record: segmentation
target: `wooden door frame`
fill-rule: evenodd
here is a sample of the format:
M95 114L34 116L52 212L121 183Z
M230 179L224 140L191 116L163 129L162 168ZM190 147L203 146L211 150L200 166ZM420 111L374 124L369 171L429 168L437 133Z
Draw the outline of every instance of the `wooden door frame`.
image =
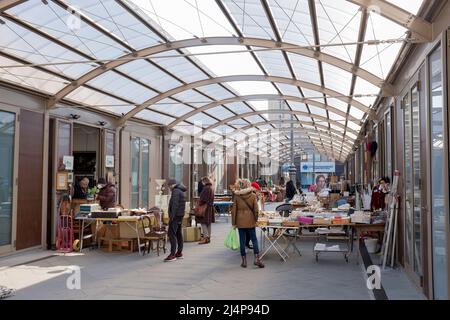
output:
M7 254L16 251L16 246L15 246L17 234L17 212L18 184L18 173L19 159L20 127L20 109L14 108L0 103L0 111L11 113L15 115L14 142L13 165L13 179L12 202L12 206L11 235L11 243L0 247L0 255Z
M53 150L52 154L53 158L53 169L52 175L53 183L51 195L52 199L51 200L52 206L51 215L52 215L51 219L51 223L52 228L51 233L51 244L56 243L57 221L57 212L58 206L56 196L57 191L56 188L56 177L58 170L58 151L59 146L57 142L59 137L59 124L64 123L69 124L71 129L70 150L69 154L73 154L73 126L74 122L66 119L60 118L54 118L55 122L54 123L54 133Z

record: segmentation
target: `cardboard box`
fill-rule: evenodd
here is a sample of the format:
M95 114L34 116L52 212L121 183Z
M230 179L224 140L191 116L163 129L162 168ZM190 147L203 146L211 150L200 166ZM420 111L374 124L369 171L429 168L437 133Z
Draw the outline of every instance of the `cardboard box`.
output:
M351 214L351 222L354 223L359 223L370 224L371 222L371 212L356 211L352 216Z
M120 221L119 223L118 221L119 230L119 234L121 239L132 239L137 238L137 236L135 228L135 222L130 222L129 224L124 221ZM138 222L137 229L138 227L139 235L140 237L144 237L144 229L142 223Z
M187 227L182 229L183 239L186 242L193 242L198 241L200 240L201 232L201 228L199 227Z
M191 220L189 216L188 214L188 216L184 216L183 218L182 225L183 228L188 227L192 226L191 225Z
M330 193L330 200L333 201L339 200L341 198L340 194L336 193Z
M299 221L284 221L282 224L282 226L289 227L297 227L301 224L300 223Z

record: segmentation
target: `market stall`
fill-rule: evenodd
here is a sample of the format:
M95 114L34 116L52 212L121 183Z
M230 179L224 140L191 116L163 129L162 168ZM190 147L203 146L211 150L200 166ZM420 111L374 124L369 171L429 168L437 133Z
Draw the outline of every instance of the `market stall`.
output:
M293 201L292 210L288 215L275 211L261 211L257 224L261 232L260 238L262 251L261 258L267 255L270 250L275 251L284 262L289 258L288 248L292 247L294 251L301 255L296 242L303 238L312 238L316 239L313 250L317 262L320 255L331 253L342 254L347 262L349 257L353 253L355 235L358 241L365 232L384 232L386 213L381 211L371 212L355 211L346 203L334 208L327 208L325 200L321 197L305 194L299 202ZM356 253L359 257L359 240ZM284 240L285 246L281 245Z

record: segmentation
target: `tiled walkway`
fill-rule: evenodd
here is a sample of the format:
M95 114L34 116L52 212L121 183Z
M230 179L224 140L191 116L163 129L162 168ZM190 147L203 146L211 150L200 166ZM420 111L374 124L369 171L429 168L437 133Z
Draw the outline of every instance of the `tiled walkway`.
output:
M0 284L17 289L16 295L9 299L371 299L371 294L366 287L364 274L353 258L348 265L341 256L324 256L317 264L312 253L313 243L303 241L300 246L303 252L301 257L294 253L284 264L274 252L263 258L267 268L261 269L254 268L251 263L247 269L240 268L240 253L224 248L223 241L231 225L225 222L218 222L213 225L213 235L211 244L201 246L196 243L186 243L185 259L169 263L163 263L163 256L149 255L143 257L136 254L110 254L99 251L87 251L83 254L78 254L54 257L19 266L0 268ZM81 266L81 290L69 290L66 286L69 266ZM249 261L253 258L249 252Z

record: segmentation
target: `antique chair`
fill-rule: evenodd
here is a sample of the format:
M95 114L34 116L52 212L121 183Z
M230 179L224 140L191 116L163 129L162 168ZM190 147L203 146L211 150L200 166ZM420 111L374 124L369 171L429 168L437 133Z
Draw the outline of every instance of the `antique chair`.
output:
M153 217L157 219L152 221L152 217L148 215L143 217L142 224L144 231L144 235L141 239L144 244L144 255L146 248L149 255L150 250L155 250L153 244L156 243L156 248L157 254L159 257L160 250L161 248L165 254L166 252L167 232L164 225L160 227L155 221L158 222L158 217Z

